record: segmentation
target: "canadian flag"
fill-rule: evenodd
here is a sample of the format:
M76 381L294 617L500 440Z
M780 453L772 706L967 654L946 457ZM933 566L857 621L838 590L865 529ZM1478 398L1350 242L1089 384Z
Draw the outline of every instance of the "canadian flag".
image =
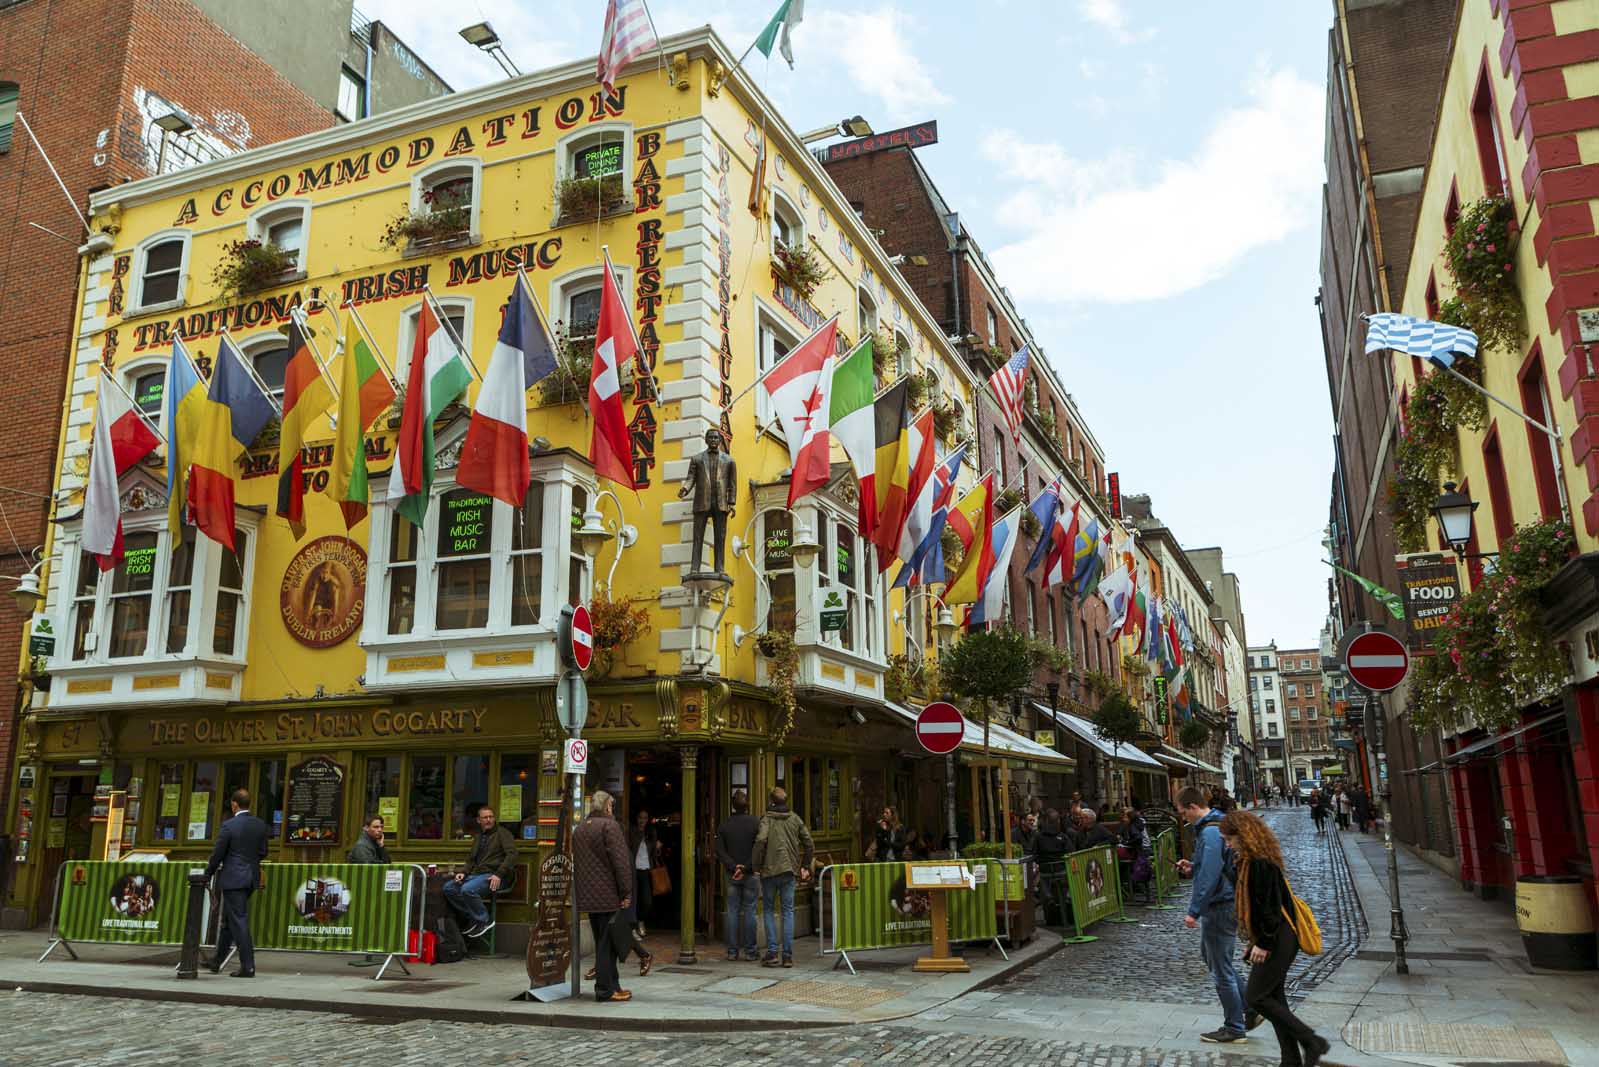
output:
M608 259L603 279L601 303L597 325L588 402L592 425L590 457L597 474L629 488L637 488L634 478L630 442L620 388L619 366L638 357L639 345L626 307Z
M830 398L837 330L836 314L762 376L758 383L770 400L771 409L784 430L792 465L789 502L790 508L802 496L826 484L829 472L830 431Z
M160 440L137 411L123 390L114 386L108 388L103 378L98 387L88 482L85 495L81 548L94 554L101 571L112 570L124 557L118 485L120 476L155 450Z

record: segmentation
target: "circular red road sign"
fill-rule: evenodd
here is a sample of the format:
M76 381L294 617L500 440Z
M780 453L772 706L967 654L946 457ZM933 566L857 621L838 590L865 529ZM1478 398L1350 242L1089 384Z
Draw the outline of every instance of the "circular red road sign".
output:
M1349 642L1345 654L1346 667L1352 680L1364 689L1374 692L1386 692L1398 686L1407 675L1409 666L1409 653L1402 641L1386 632L1374 631L1359 635Z
M593 654L593 627L589 612L586 606L580 604L575 607L572 619L571 632L572 659L579 670L585 670L591 665Z
M940 755L952 752L959 746L964 735L965 723L959 710L948 702L934 702L924 707L918 714L915 727L916 736L922 747L930 753Z

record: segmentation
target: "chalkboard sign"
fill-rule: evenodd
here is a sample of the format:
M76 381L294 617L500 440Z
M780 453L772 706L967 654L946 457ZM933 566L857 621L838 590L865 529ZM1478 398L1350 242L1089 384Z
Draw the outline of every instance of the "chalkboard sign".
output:
M592 179L619 172L622 168L622 144L618 141L598 145L579 151L576 157L574 172L574 177Z
M315 756L290 768L287 775L285 806L288 843L302 845L338 844L340 838L344 769L327 756Z
M540 865L537 893L537 918L532 930L527 949L526 966L530 989L541 990L561 984L566 977L571 965L571 941L568 909L572 882L572 859L559 852L551 852Z
M493 497L460 490L444 495L439 519L438 557L485 555L490 551L493 516Z

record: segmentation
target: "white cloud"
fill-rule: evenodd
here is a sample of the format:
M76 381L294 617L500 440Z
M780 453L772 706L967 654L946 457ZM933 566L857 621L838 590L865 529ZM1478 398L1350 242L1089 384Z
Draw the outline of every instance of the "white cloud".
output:
M945 103L949 98L938 88L920 60L909 48L910 24L896 6L890 5L868 12L808 9L796 35L796 54L802 47L810 58L833 53L844 65L846 72L859 88L880 98L891 119L922 116L928 106Z
M1261 74L1250 83L1250 103L1223 113L1191 157L1140 168L1120 153L1089 161L1075 159L1056 143L1030 143L1013 131L997 130L982 138L980 152L1020 185L998 205L999 223L1027 235L998 248L994 256L1013 291L1022 299L1065 302L1130 302L1168 298L1224 277L1248 253L1315 222L1322 172L1322 89L1287 71Z
M573 12L543 10L557 6L497 2L490 16L483 3L438 3L434 0L361 0L359 10L391 28L416 54L457 91L506 78L493 59L461 38L458 30L480 21L489 20L513 63L523 72L536 71L596 53L599 42L599 25L595 23L590 39L579 40L579 32L587 23Z
M1155 35L1154 27L1136 31L1130 28L1127 8L1127 0L1079 0L1079 10L1085 19L1107 31L1120 43L1128 44L1147 40Z

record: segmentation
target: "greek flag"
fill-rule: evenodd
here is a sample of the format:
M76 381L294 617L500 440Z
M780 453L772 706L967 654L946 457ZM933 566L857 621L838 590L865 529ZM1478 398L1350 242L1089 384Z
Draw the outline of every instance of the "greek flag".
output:
M1478 341L1476 333L1463 328L1395 313L1375 313L1367 317L1368 329L1365 349L1367 353L1390 349L1425 358L1442 367L1451 367L1456 354L1476 356Z

